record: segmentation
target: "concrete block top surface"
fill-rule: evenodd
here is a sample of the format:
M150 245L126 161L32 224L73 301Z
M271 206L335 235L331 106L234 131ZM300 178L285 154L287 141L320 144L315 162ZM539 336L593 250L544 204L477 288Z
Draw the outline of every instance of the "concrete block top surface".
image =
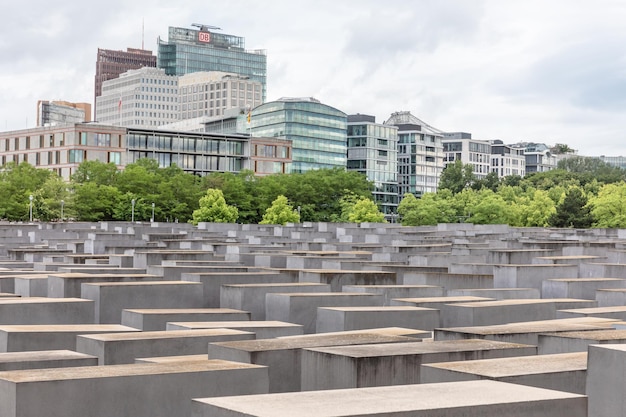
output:
M266 321L206 321L184 322L168 322L168 324L181 326L191 329L235 328L243 328L241 327L250 328L297 327L302 327L301 325L297 324L279 321L273 321L270 320Z
M125 311L146 315L159 315L182 314L209 314L214 313L218 314L229 313L247 313L247 311L240 310L227 308L187 308L175 309L170 308L166 309L125 309Z
M311 292L309 293L271 293L267 295L272 296L277 296L297 298L301 297L308 298L331 297L381 297L377 294L364 293L352 292Z
M579 331L574 331L554 333L544 333L547 335L573 339L580 339L596 341L612 341L610 340L619 341L626 340L626 330L606 329L601 330Z
M586 314L600 314L618 312L626 312L626 306L608 306L606 307L593 307L589 308L571 309L565 309L560 311L566 312Z
M93 279L102 278L117 279L126 277L131 278L162 278L157 275L142 273L117 274L105 273L107 272L99 273L92 273L70 272L62 273L50 272L46 272L48 276L61 278L66 279Z
M161 286L178 286L191 285L198 286L202 284L198 282L184 281L158 281L149 281L127 282L95 282L83 283L82 285L94 286L99 287L130 287Z
M8 371L0 372L0 380L17 383L80 379L85 379L147 375L167 374L212 371L252 368L258 368L263 366L220 360L208 360L204 361L197 361L162 363L150 363L79 367Z
M48 350L44 351L34 351L6 352L0 353L0 363L8 363L30 361L37 360L35 361L54 360L79 359L88 358L95 358L95 356L90 355L69 350Z
M394 298L394 300L402 301L406 302L429 303L462 303L467 302L490 301L495 301L495 299L486 297L468 296L452 296L448 297L444 296L442 297L431 297L409 298Z
M500 300L480 301L465 303L455 303L456 306L479 308L484 307L508 306L521 305L532 305L556 303L575 302L575 301L588 302L593 300L572 299L566 298L552 298L550 299L510 299Z
M205 361L209 360L206 354L198 354L194 355L185 355L175 356L153 357L139 358L135 358L135 363L144 363L148 362L153 363L171 363L182 362L201 361Z
M439 311L436 309L426 308L422 307L404 306L358 306L354 307L318 307L325 310L329 310L351 312L388 312L401 311L406 312L411 311L415 312L422 311Z
M272 394L193 399L226 410L232 410L230 415L243 416L283 417L291 416L306 417L360 416L375 415L381 416L402 415L444 415L439 413L435 414L428 414L428 410L453 409L493 405L505 403L512 409L516 403L524 403L562 399L585 398L581 395L488 380L451 382L432 384L417 384L364 388ZM408 414L412 411L425 413Z
M325 338L329 335L337 336L344 335L367 334L374 334L386 336L394 336L417 337L422 338L423 331L419 330L400 327L386 327L382 328L376 328L335 332L300 335L284 336L278 337L279 339L290 338L298 339L302 338L307 339Z
M524 322L519 322L495 325L446 328L440 330L480 335L503 334L541 333L560 331L585 331L598 330L611 327L611 323L617 322L617 320L607 319L594 320L590 321L571 321L571 319L557 319L553 320Z
M235 335L254 334L249 332L232 329L218 328L220 329L202 329L171 331L153 331L141 332L117 333L92 334L78 336L81 337L107 342L128 341L136 340L159 339L177 339L199 337L222 336Z
M602 278L598 277L588 278L583 277L581 278L554 278L548 279L545 281L566 282L597 282L618 281L623 281L626 279L620 278Z
M425 364L423 366L431 367L463 373L467 373L479 375L490 378L499 378L523 375L553 373L572 371L587 370L587 352L575 352L569 353L523 356L503 358L472 360Z
M348 346L339 346L312 348L308 349L313 351L344 356L354 358L369 358L373 357L407 355L439 353L467 352L482 351L498 349L514 349L534 347L530 345L514 343L494 341L479 339L464 339L457 340L426 342L379 344L363 344Z
M72 303L91 303L94 301L78 298L58 298L36 297L21 297L19 298L0 298L0 305L23 304L49 304Z
M222 287L241 288L280 288L291 287L295 288L302 287L319 287L324 284L305 282L297 282L295 283L260 283L238 284L222 284Z
M0 325L0 332L13 333L52 333L75 332L83 332L87 333L96 332L137 332L140 330L130 327L117 324L56 324L50 325L46 324L44 325Z
M441 288L440 286L432 285L417 285L419 284L413 285L405 284L391 285L387 285L381 284L383 285L344 285L343 288L352 288L375 289L411 289L434 288Z
M322 337L293 336L270 339L247 340L224 342L216 342L212 344L243 351L252 352L283 350L330 346L336 346L383 343L387 344L416 342L417 339L403 336L390 336L371 333L339 334L327 333Z

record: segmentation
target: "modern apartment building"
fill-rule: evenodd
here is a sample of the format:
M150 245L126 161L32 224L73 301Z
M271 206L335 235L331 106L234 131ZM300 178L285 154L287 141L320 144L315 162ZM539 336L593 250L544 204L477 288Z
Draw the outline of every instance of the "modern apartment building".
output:
M125 51L121 51L104 49L99 48L97 53L96 66L94 97L94 115L97 109L96 102L96 98L102 94L102 82L117 78L121 74L130 70L145 67L156 67L157 57L152 54L152 51L140 49L129 48Z
M201 24L193 24L197 29L174 27L169 27L167 41L162 40L159 36L158 44L157 67L165 70L168 75L182 75L195 72L201 72L218 71L240 75L261 83L260 99L263 103L266 97L267 59L265 50L246 51L245 46L245 38L218 32L219 28Z
M470 164L477 179L483 179L491 171L492 147L490 141L485 141L472 139L470 133L462 132L451 132L445 133L442 141L443 145L445 166L452 164L457 160L461 160L463 164Z
M91 121L91 104L87 103L75 103L63 101L53 101L41 100L37 102L37 126L49 126L70 123L78 123Z
M346 167L347 135L347 115L341 111L325 104L313 98L281 98L276 101L265 103L253 109L251 113L251 136L256 137L271 137L291 140L293 149L292 163L289 172L300 173L316 169Z
M398 186L398 127L377 123L374 116L358 114L347 116L347 169L363 173L375 186L373 193L374 199L381 211L386 217L388 221L392 221L396 213L399 201Z
M142 127L153 128L167 123L171 123L179 120L179 98L178 77L166 75L163 69L146 67L122 73L118 78L103 82L102 95L96 98L96 121L104 124L127 127Z
M500 140L493 140L491 143L491 172L495 172L501 178L512 175L524 177L526 173L526 157L523 149L517 148L511 145L506 145Z
M525 172L527 173L544 172L556 169L559 158L555 155L554 155L549 147L543 143L526 142L522 142L510 146L523 150L525 157Z
M384 124L398 127L398 173L399 193L400 197L407 193L412 193L418 197L426 193L436 192L438 187L439 179L444 167L443 132L427 124L407 111L394 112Z

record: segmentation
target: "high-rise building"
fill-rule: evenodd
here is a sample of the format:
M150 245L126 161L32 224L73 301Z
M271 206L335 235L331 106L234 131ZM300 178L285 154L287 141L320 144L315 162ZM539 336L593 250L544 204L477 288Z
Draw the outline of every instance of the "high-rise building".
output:
M513 146L504 144L502 140L493 140L491 143L491 172L494 172L501 178L512 175L524 177L526 173L526 158L524 152L524 150Z
M357 114L347 116L347 169L357 171L364 174L368 180L373 182L375 186L373 193L374 200L389 221L393 221L399 201L398 188L398 166L397 161L398 127L376 123L374 116Z
M443 137L443 132L427 124L407 111L394 112L385 124L398 127L398 180L400 197L409 192L419 197L425 193L436 192L441 174L444 168Z
M293 160L290 172L300 173L315 169L346 167L347 135L347 118L346 114L313 98L280 98L279 100L263 104L253 109L251 115L251 134L255 137L272 137L288 139L293 142Z
M52 126L62 124L87 122L91 121L91 104L87 103L75 103L63 101L54 101L40 100L37 104L37 126Z
M169 27L167 42L158 37L158 46L157 67L165 70L167 75L182 75L195 72L220 71L249 77L250 79L261 83L262 88L253 99L264 102L266 96L267 59L265 50L246 51L245 46L245 38L216 32L219 28L207 25L193 24L199 29L194 29L175 27Z
M119 78L109 80L103 83L101 96L96 98L96 120L101 123L117 126L132 127L143 127L152 128L179 120L179 98L178 77L166 75L164 70L155 68L144 67L121 74Z
M97 110L96 102L96 98L102 94L102 82L117 78L121 74L130 70L145 67L156 67L157 57L152 54L152 51L140 49L129 48L125 51L109 50L99 48L97 53L96 68L94 98L94 115Z
M246 113L252 108L260 104L261 83L239 75L220 72L199 72L187 74L182 76L166 75L163 69L145 67L122 74L117 79L106 81L103 85L103 94L96 99L98 103L97 118L99 122L128 127L143 127L152 128L160 126L177 129L181 122L194 119L196 123L184 123L184 126L195 126L189 130L202 131L200 121L224 117L227 111L234 111L238 113ZM257 100L252 93L256 92Z

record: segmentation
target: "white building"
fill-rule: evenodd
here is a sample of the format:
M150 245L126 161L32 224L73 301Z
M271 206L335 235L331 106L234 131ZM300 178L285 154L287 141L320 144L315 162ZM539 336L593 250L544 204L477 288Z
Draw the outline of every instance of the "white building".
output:
M96 98L96 111L95 120L101 123L116 126L152 128L179 120L179 108L178 77L166 75L164 70L150 67L145 67L135 70L131 70L124 73L118 78L103 82L102 89L102 95Z
M457 160L461 160L464 165L470 164L473 168L473 172L477 179L483 179L491 171L492 151L492 147L489 141L471 139L471 133L461 132L452 132L450 133L444 133L443 143L444 157L444 161L445 165L452 164Z
M235 108L241 111L248 111L262 103L262 84L258 81L253 81L244 76L220 72L199 72L181 76L167 75L163 69L145 67L140 69L128 71L116 79L105 81L102 87L102 95L97 97L96 118L98 122L116 126L148 128L152 129L191 119L198 119L191 125L197 128L202 118L222 117L227 110Z
M439 180L444 167L443 132L425 123L407 111L394 112L385 124L398 127L398 181L399 195L402 196L408 192L419 197L425 193L432 193L437 191Z

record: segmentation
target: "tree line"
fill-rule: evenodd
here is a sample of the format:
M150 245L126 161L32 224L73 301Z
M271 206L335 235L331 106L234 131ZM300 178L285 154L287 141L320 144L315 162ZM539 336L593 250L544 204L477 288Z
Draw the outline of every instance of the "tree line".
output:
M202 177L187 173L175 166L160 168L155 160L145 158L126 166L124 170L118 170L114 164L86 160L79 165L68 183L52 171L36 168L25 162L19 164L9 163L0 169L0 219L15 221L29 221L31 206L33 219L44 221L72 220L86 221L149 221L154 214L154 221L194 221L193 213L201 208L200 203L210 190L219 190L228 205L237 208L236 221L240 223L261 223L267 210L279 196L284 196L291 207L298 211L300 221L316 222L347 221L356 203L363 199L369 201L378 212L372 197L373 184L362 174L342 169L327 169L298 174L278 174L256 178L250 170L236 173L215 173ZM363 217L353 217L356 222ZM201 215L196 221L204 221ZM383 217L375 217L381 222Z
M477 224L506 224L519 227L528 227L621 228L626 227L626 171L618 167L611 166L596 158L575 156L560 161L556 170L530 174L524 177L514 176L499 178L494 172L479 180L472 171L472 166L458 161L447 166L442 173L437 193L425 194L420 200L411 195L405 195L398 208L403 225L433 225L438 223L465 222Z

